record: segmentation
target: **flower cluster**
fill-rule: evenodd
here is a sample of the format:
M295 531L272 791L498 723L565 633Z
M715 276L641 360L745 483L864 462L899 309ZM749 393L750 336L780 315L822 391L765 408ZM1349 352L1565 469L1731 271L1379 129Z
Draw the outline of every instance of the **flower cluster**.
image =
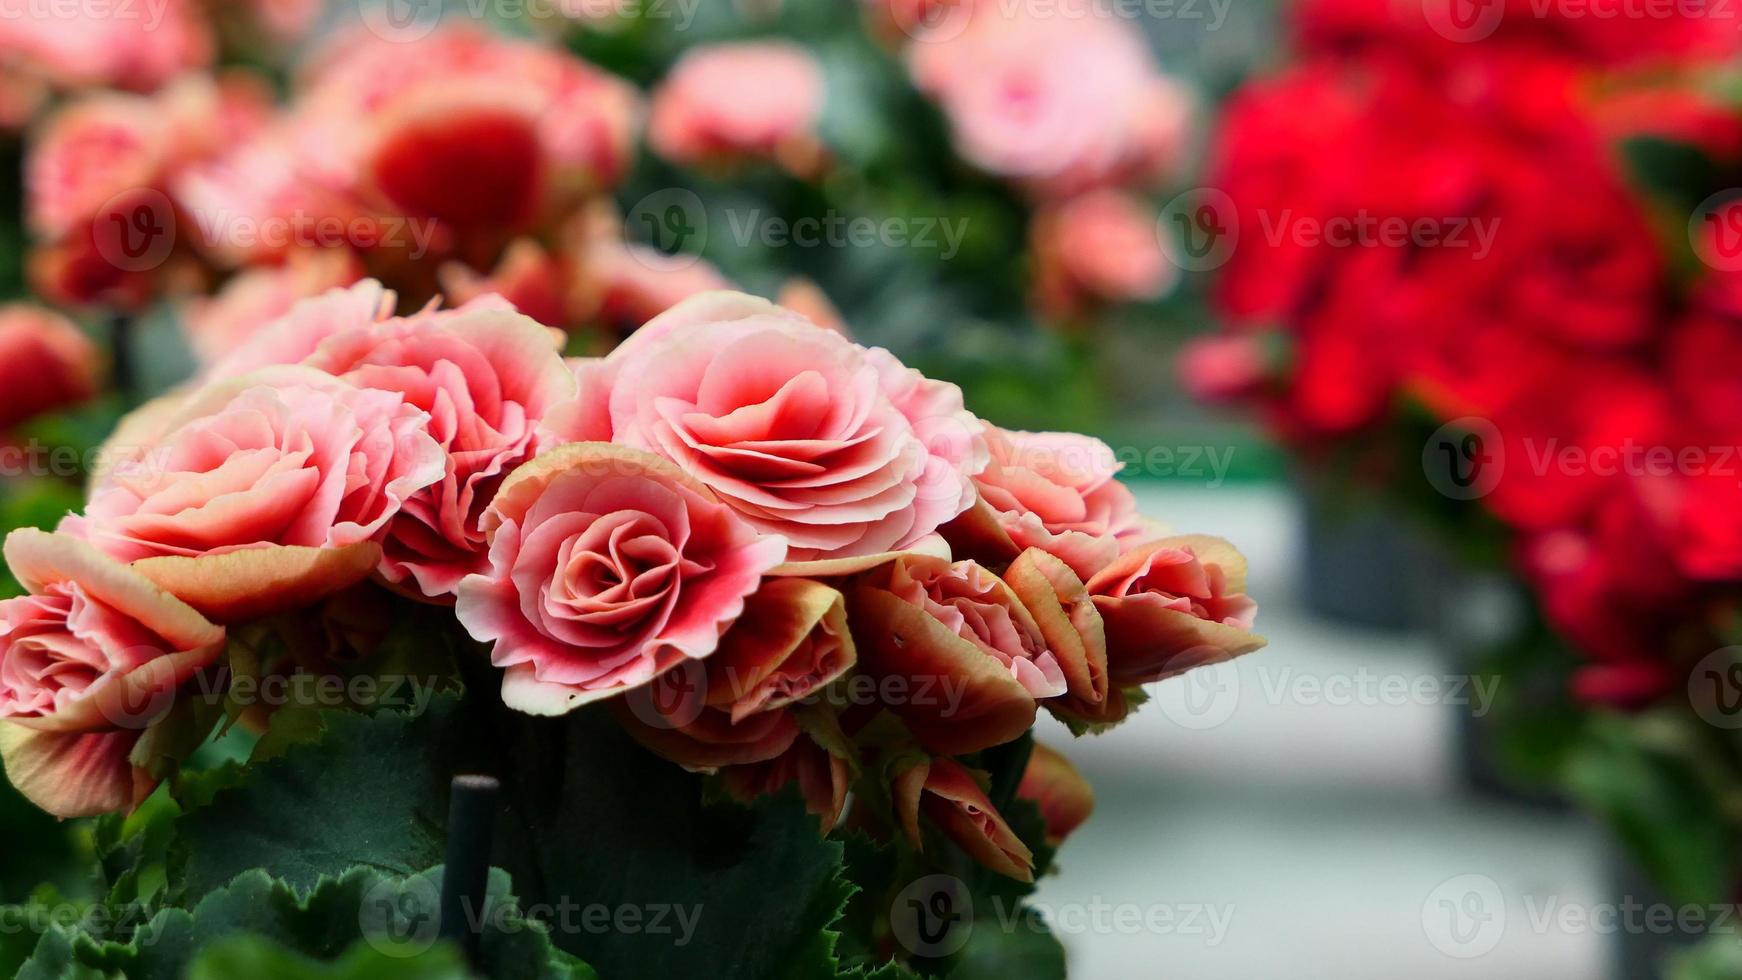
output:
M685 166L716 167L751 160L777 160L804 177L817 174L826 156L815 131L825 93L821 69L805 49L771 41L692 48L653 95L649 112L636 88L547 43L504 37L468 24L449 24L416 39L390 38L360 28L319 45L298 74L287 104L275 106L258 78L187 74L154 94L91 92L55 111L29 148L27 194L35 247L30 275L38 292L63 305L136 309L166 293L180 297L186 336L202 364L212 364L298 300L371 277L390 283L408 302L499 294L547 326L626 333L688 295L734 285L707 262L633 242L605 197L631 170L641 118L646 114L653 151Z
M154 783L141 738L195 673L221 665L227 634L390 589L471 636L475 656L499 669L501 701L522 713L554 717L602 701L648 750L693 770L719 773L730 792L750 796L795 783L827 828L839 821L851 786L886 804L885 825L921 842L922 817L994 870L1027 878L1030 856L973 778L973 755L1024 735L1042 707L1083 729L1116 723L1134 707L1138 686L1258 648L1242 558L1218 538L1162 536L1139 517L1109 447L1084 436L999 431L966 411L959 391L785 308L735 292L705 292L665 311L605 358L563 360L554 333L495 296L394 317L394 296L372 280L301 302L211 366L199 383L140 408L114 434L84 508L53 532L15 531L5 554L28 594L0 605L0 743L12 782L50 812L72 816L127 807ZM1069 768L1040 756L1032 774L1059 834L1083 818L1084 796L1055 790Z
M707 207L695 195L620 218L620 207L661 198L644 187L613 202L635 168L639 147L702 184L773 170L820 190L830 177L859 177L822 138L834 88L813 48L783 39L708 42L682 48L646 91L539 37L509 36L454 19L410 35L347 22L308 44L279 103L267 78L236 68L213 73L214 45L231 52L229 20L299 20L304 4L260 3L208 25L193 5L195 49L143 80L108 77L68 88L76 97L57 104L25 147L33 290L58 305L135 312L166 296L178 304L189 345L209 365L296 301L370 277L386 283L410 305L498 293L544 324L589 336L620 337L685 297L737 284L692 250ZM884 67L935 101L955 136L956 152L980 171L1017 189L1027 236L1009 251L1029 281L1030 305L1049 323L1078 324L1114 304L1157 300L1178 282L1143 192L1174 176L1184 155L1191 99L1156 66L1134 26L1064 5L1056 12L962 4L963 29L914 29ZM931 222L957 205L941 199L913 220ZM103 36L92 47L124 60L119 40ZM904 203L852 200L874 215ZM815 286L796 280L789 288L804 299L821 297Z
M1172 287L1179 273L1163 252L1152 209L1135 193L1165 182L1181 164L1192 106L1182 87L1159 71L1140 31L1132 21L1106 15L1090 0L1043 5L998 3L993 0L917 4L881 1L873 6L908 38L907 57L914 83L943 109L960 157L987 173L1015 182L1043 207L1030 230L1035 262L1034 305L1051 318L1069 320L1100 304L1159 298Z
M1670 241L1727 230L1640 192L1649 180L1624 165L1624 146L1667 141L1734 163L1738 121L1702 93L1708 56L1736 53L1734 26L1690 9L1668 18L1573 17L1559 10L1501 19L1491 44L1449 40L1434 3L1409 8L1347 0L1312 0L1297 9L1305 57L1278 76L1253 82L1234 96L1216 152L1200 232L1223 235L1217 298L1230 329L1188 353L1183 377L1204 396L1256 403L1281 437L1311 455L1351 449L1369 461L1395 457L1398 430L1409 431L1407 480L1462 499L1475 499L1503 524L1551 622L1596 659L1576 681L1586 697L1637 704L1676 684L1678 663L1722 645L1694 624L1742 578L1742 483L1732 459L1741 431L1729 400L1742 339L1721 262L1688 280ZM1415 440L1442 423L1458 434L1444 459ZM1405 424L1424 414L1432 422L1418 434Z
M150 3L81 3L10 0L0 12L0 129L16 130L24 126L57 95L97 89L150 93L189 73L211 68L225 51L265 59L305 37L322 11L320 0L243 0L233 3L204 3L197 0L156 0Z

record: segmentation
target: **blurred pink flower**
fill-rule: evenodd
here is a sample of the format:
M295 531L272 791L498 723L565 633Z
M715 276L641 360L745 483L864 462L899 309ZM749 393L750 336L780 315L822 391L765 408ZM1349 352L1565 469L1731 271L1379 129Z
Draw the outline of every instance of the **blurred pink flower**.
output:
M224 138L245 138L264 124L268 95L258 83L242 75L187 77L151 96L112 92L94 93L71 103L49 119L27 153L25 164L26 215L38 243L32 259L34 285L48 297L68 304L143 299L153 291L155 281L166 276L172 254L184 254L176 239L198 236L178 233L174 194L181 175L218 151ZM146 232L141 251L118 247L118 227L125 236L137 229Z
M151 3L137 3L30 5L29 13L15 9L0 18L0 59L26 76L40 78L55 89L70 90L101 87L150 92L185 71L209 66L215 57L215 42L201 5L193 0L157 0Z
M757 41L698 47L686 53L654 95L649 124L649 142L655 151L671 161L686 164L720 163L745 158L775 159L801 175L812 172L822 153L815 132L825 99L825 82L821 67L806 49L787 42Z
M1168 257L1158 233L1156 215L1142 200L1114 190L1093 191L1037 213L1030 230L1035 263L1034 288L1036 306L1047 316L1070 319L1097 303L1151 300L1161 297L1179 281L1179 268Z
M363 277L363 269L352 253L342 250L298 250L284 264L243 270L223 285L213 296L192 298L181 318L183 330L201 365L212 365L232 352L256 332L288 313L297 302L355 282Z
M94 343L70 321L50 310L26 304L12 304L0 307L0 429L9 428L40 413L73 404L92 397L97 392L101 358Z
M991 0L966 5L917 33L908 55L915 84L939 102L950 123L959 153L986 172L1021 182L1043 195L1060 195L1110 183L1152 183L1178 164L1190 116L1190 99L1177 83L1160 74L1140 32L1129 22L1099 11L1086 0L1060 0L1047 15L1028 4L1007 8Z
M1244 398L1258 391L1270 375L1271 365L1262 334L1248 333L1194 337L1182 351L1176 362L1176 374L1181 384L1194 398L1208 402L1223 402Z
M449 26L409 44L360 31L328 46L300 77L293 124L315 168L340 186L367 185L395 201L395 195L412 195L404 204L440 210L449 205L478 210L497 178L518 182L508 189L542 204L547 192L591 192L614 185L627 171L639 98L631 86L554 47L464 26ZM487 119L495 138L529 141L535 157L503 157L509 146L478 147L460 134L477 133ZM480 173L457 165L477 160L510 170ZM425 184L446 191L454 200L418 196ZM407 139L422 152L407 155Z

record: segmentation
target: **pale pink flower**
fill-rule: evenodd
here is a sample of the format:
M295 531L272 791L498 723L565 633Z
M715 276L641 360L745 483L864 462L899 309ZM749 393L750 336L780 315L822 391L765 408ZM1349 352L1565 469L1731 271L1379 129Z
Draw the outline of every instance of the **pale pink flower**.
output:
M732 161L746 158L777 159L802 172L808 171L820 153L815 131L826 98L823 72L813 55L798 45L773 40L700 46L687 52L655 94L649 122L649 140L655 152L674 162L689 164Z
M938 101L950 122L958 151L970 162L992 174L1010 178L1050 196L1112 183L1154 181L1177 163L1190 113L1189 102L1175 83L1160 74L1139 30L1129 21L1093 12L1088 0L1063 0L1045 12L1026 4L1008 10L992 0L982 0L942 18L936 26L919 32L908 57L916 84Z
M1164 251L1155 213L1138 198L1113 190L1100 190L1077 196L1057 206L1039 211L1031 225L1036 305L1050 316L1067 320L1100 303L1157 300L1179 281L1179 268Z

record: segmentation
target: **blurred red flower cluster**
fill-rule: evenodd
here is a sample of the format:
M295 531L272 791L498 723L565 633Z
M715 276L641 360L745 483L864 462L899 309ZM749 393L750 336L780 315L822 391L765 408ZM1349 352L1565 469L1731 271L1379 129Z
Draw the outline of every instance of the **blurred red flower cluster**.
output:
M1200 396L1256 403L1281 439L1311 455L1383 445L1382 456L1439 425L1416 465L1388 479L1481 504L1502 523L1551 623L1594 659L1575 683L1587 699L1639 704L1674 685L1680 663L1722 645L1718 616L1742 573L1742 312L1735 270L1741 213L1728 206L1722 179L1650 174L1651 162L1700 160L1699 172L1720 175L1742 163L1742 114L1718 97L1724 59L1742 46L1736 23L1708 5L1470 3L1465 0L1304 0L1296 8L1297 62L1236 92L1218 137L1205 190L1183 216L1199 233L1221 235L1215 298L1229 330L1194 347L1183 361L1185 380Z

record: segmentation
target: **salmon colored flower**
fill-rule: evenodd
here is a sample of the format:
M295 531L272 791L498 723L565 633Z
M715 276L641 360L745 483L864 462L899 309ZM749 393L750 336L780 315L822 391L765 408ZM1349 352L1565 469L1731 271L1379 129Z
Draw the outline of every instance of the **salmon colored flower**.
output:
M61 817L83 816L129 808L143 798L154 782L130 763L129 754L143 731L169 708L177 688L223 653L225 632L142 575L76 538L22 528L7 536L6 562L30 594L0 602L0 752L12 783L42 808Z
M1167 538L1131 550L1085 583L1105 626L1110 676L1116 684L1139 684L1167 678L1197 667L1229 660L1263 647L1265 640L1252 632L1258 604L1245 594L1246 561L1229 543L1217 538L1196 535Z
M823 834L831 831L840 821L851 784L852 766L848 760L829 752L810 738L798 738L784 754L763 762L729 766L720 770L721 780L727 791L742 802L750 802L759 797L776 793L795 782L808 811L819 818Z
M915 83L938 102L948 118L959 154L985 171L1020 182L1043 196L1058 197L1109 184L1154 182L1178 164L1191 114L1190 101L1177 84L1159 73L1138 28L1123 19L1095 15L1088 0L1064 0L1044 11L1032 4L1006 10L996 2L973 2L945 12L919 31L908 55Z
M302 362L369 390L394 393L427 415L426 431L444 451L447 470L439 481L408 496L383 535L381 573L386 580L438 600L450 596L462 578L487 566L481 518L502 480L536 451L535 429L548 409L574 399L576 381L559 356L552 331L524 315L497 308L494 301L484 306L382 321L333 334Z
M907 837L916 849L922 846L919 818L923 814L949 839L981 864L998 873L1020 881L1033 881L1033 854L997 810L975 778L974 773L950 758L938 758L913 766L895 778L894 795L896 806Z
M1038 212L1030 230L1035 266L1033 289L1037 307L1050 317L1069 320L1100 304L1155 300L1170 290L1179 280L1179 268L1164 251L1155 214L1138 199L1118 191L1100 190L1075 197L1060 205Z
M1032 546L1057 556L1085 580L1112 562L1122 550L1153 534L1152 527L1139 516L1133 494L1115 478L1123 466L1109 446L1097 439L1072 433L1036 433L995 430L988 435L992 463L974 479L983 503L946 536L972 542L975 548L993 548L1005 560Z
M757 530L789 539L795 574L841 574L873 566L894 552L932 545L936 529L973 504L972 476L985 466L984 425L963 408L959 389L907 370L886 351L860 347L764 300L739 294L710 293L687 300L645 326L606 359L619 378L634 380L612 388L610 408L614 440L667 456L708 486Z
M93 490L84 517L71 519L68 526L214 619L227 622L299 607L355 583L374 569L388 524L412 496L443 479L448 456L428 432L429 416L395 392L360 389L310 367L277 367L207 386L176 407L159 444L108 469Z
M257 332L289 313L298 302L357 283L364 271L353 254L345 250L327 249L297 251L283 264L243 270L223 285L215 295L191 300L180 321L197 359L204 365L213 365L227 357Z
M848 626L844 598L835 588L810 580L794 578L770 578L746 601L743 613L722 638L719 650L705 663L708 682L705 704L727 711L735 723L753 714L780 709L805 699L845 674L857 661L856 649Z
M753 765L777 759L793 747L800 735L800 729L790 712L778 711L757 714L735 723L725 711L705 707L691 717L683 716L668 718L655 714L642 702L631 705L621 699L613 702L613 712L633 737L652 752L691 771L712 773L723 767Z
M618 445L582 443L558 447L519 468L502 484L482 523L490 544L488 571L467 577L458 587L457 616L474 638L492 644L492 663L505 669L502 698L512 709L551 716L640 687L674 667L710 656L765 574L785 560L785 540L759 535L701 483L660 457Z
M1034 801L1038 806L1045 820L1048 845L1055 848L1088 819L1094 808L1094 795L1091 787L1074 765L1058 752L1036 741L1017 791L1019 797Z
M1064 671L1032 614L1004 581L976 563L907 556L889 562L849 586L850 618L864 669L873 676L902 682L888 705L931 751L954 755L983 750L1015 739L1033 725L1038 701L1067 693L1068 684Z

